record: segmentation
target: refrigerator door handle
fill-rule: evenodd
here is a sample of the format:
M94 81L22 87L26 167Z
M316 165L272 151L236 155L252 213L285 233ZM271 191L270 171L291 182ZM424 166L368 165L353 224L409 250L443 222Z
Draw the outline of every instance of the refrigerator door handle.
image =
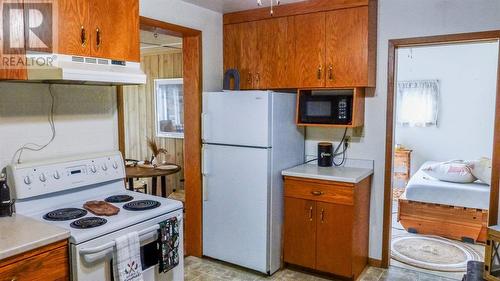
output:
M207 156L208 150L204 145L202 148L202 191L203 201L208 201L208 196L206 187L206 183L208 179L208 167L207 169L208 163Z
M201 114L202 122L202 140L205 142L207 142L209 137L208 131L209 131L207 127L208 123L208 115L207 113L203 113Z

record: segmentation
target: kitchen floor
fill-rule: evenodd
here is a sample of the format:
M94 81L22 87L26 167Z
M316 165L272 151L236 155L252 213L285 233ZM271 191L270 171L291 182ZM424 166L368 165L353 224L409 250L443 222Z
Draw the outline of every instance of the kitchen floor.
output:
M269 277L221 262L216 261L209 259L203 259L195 257L187 257L185 260L185 281L230 281L228 280L240 281L274 280L278 281L311 281L334 280L307 273L286 269L280 271ZM362 281L453 281L447 278L392 266L388 270L374 267L367 267L365 271L359 280Z

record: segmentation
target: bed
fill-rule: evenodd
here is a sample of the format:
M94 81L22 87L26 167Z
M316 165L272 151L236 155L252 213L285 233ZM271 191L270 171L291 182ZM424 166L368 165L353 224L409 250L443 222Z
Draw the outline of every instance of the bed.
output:
M420 168L410 179L404 193L398 201L398 220L407 231L416 233L437 235L453 239L471 242L485 242L486 236L490 186L479 182L468 183L466 184L441 181L428 176L421 168L437 162L426 162Z

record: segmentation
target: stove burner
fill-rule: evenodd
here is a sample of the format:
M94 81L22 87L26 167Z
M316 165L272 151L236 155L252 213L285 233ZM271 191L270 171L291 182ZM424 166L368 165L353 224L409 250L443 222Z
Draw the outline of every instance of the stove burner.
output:
M98 217L84 217L86 218L79 219L75 221L73 221L70 225L71 227L79 229L84 229L96 227L100 226L106 223L107 221L106 219Z
M113 195L115 196L110 196L105 199L106 202L113 203L119 203L126 202L130 201L134 199L132 196L126 195Z
M62 208L64 209L59 209L49 212L42 217L46 220L53 221L58 221L71 220L79 218L85 216L87 213L87 211L82 209L76 208Z
M153 209L158 207L162 204L160 202L152 200L136 200L138 201L133 201L128 203L123 206L124 209L132 211L139 211Z

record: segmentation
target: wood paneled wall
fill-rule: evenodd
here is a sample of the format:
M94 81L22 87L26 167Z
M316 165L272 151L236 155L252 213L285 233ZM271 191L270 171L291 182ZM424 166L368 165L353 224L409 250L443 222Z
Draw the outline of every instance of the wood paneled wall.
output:
M183 149L184 139L157 138L155 130L154 79L169 78L178 78L182 77L182 50L166 50L162 52L146 53L141 53L141 65L143 70L147 76L147 84L138 86L124 86L124 108L125 130L125 158L142 160L151 158L151 152L148 147L147 142L148 138L155 137L159 146L168 149L168 154L166 158L162 156L160 160L165 160L171 163L175 163L184 168L183 159L184 155ZM184 169L178 173L168 177L168 190L177 189L181 188L181 181L184 177Z

